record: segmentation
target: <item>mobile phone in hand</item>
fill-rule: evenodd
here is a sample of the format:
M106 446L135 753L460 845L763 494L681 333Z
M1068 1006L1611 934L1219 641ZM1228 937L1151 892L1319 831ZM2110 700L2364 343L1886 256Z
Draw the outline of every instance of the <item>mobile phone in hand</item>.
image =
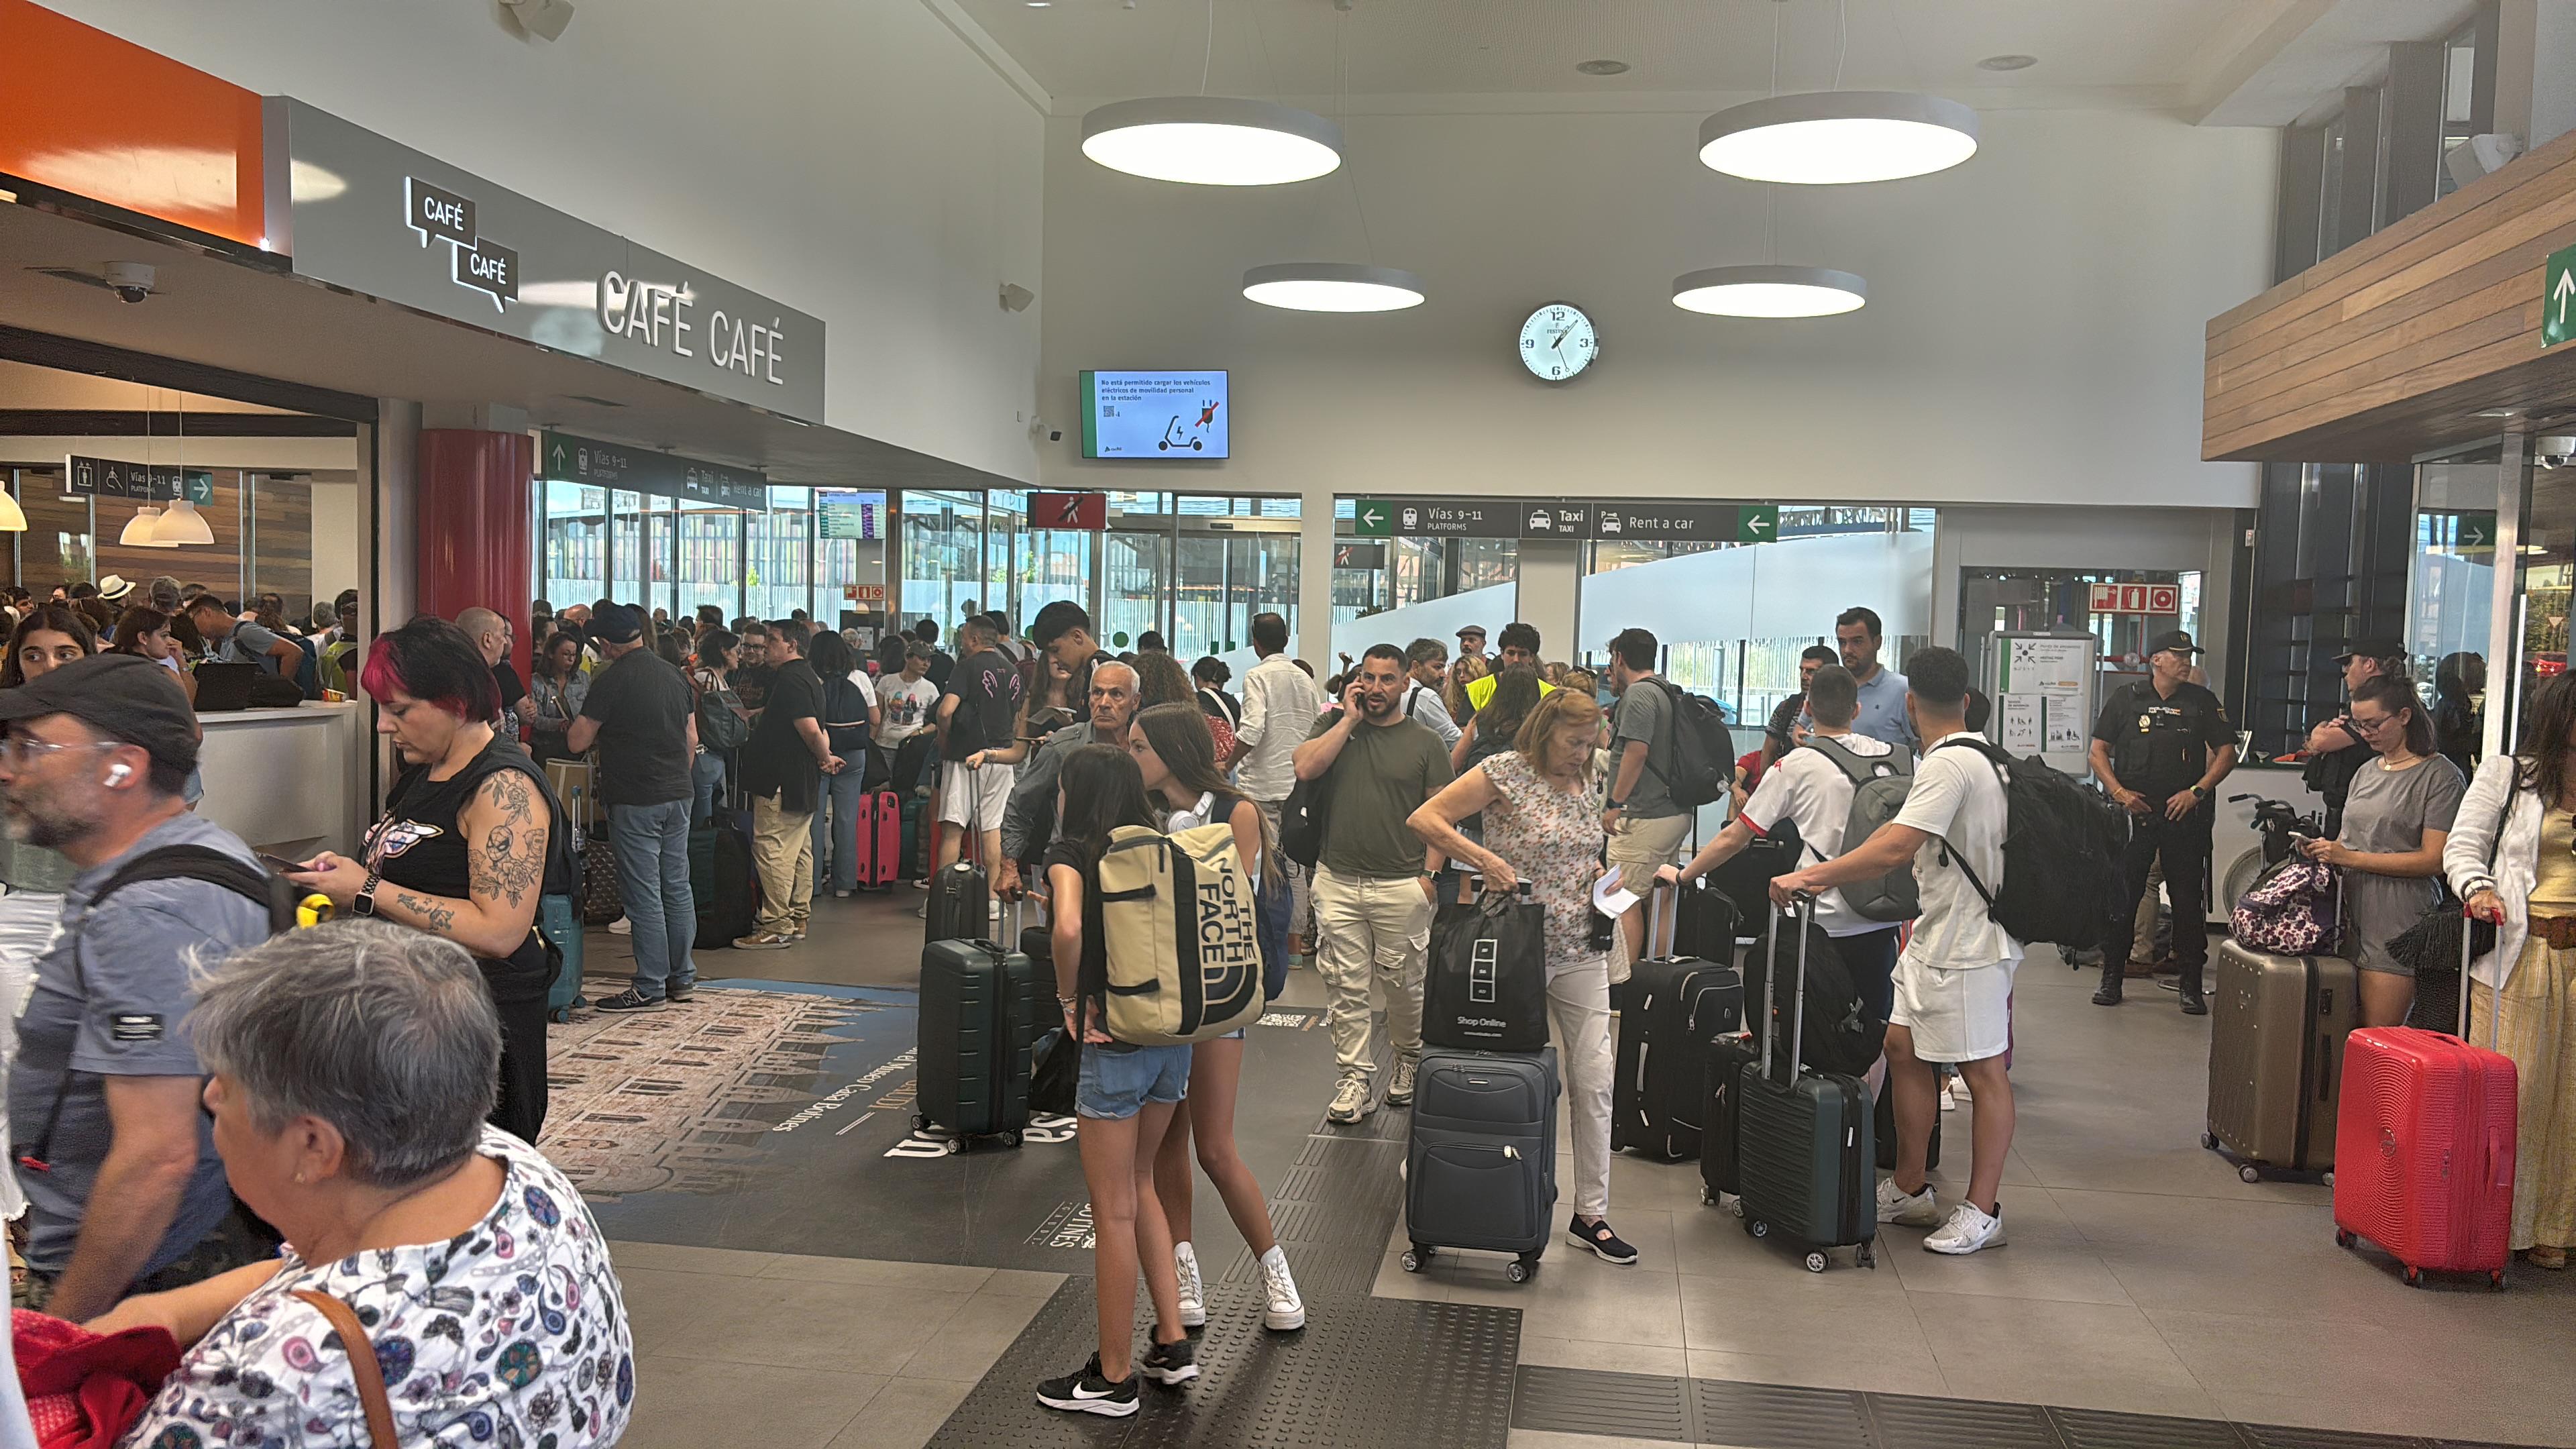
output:
M306 864L289 860L263 852L257 852L257 858L272 870L281 873L303 873L309 868Z

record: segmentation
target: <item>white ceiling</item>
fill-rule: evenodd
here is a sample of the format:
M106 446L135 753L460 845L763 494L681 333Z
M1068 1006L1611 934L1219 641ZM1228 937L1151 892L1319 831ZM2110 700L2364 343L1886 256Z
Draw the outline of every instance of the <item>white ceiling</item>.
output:
M1349 0L1347 13L1328 0L1059 0L1041 9L1020 0L958 0L959 6L1052 95L1059 113L1106 99L1178 93L1208 92L1296 99L1481 96L1544 105L1587 99L1618 107L1655 95L1758 92L1770 87L1775 22L1779 30L1779 90L1832 87L1840 49L1843 87L1935 90L1986 107L2124 104L2185 110L2241 47L2281 13L2314 5L2317 0ZM2039 65L2009 74L1979 69L1980 58L2012 52L2039 57ZM1577 63L1595 58L1629 62L1631 71L1602 79L1578 73Z

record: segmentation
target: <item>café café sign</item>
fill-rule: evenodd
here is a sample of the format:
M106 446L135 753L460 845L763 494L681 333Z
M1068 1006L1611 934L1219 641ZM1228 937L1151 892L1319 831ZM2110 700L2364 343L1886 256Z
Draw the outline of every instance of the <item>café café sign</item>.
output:
M474 326L811 422L823 414L824 324L815 317L549 207L289 97L265 101L271 242L291 254L297 274Z

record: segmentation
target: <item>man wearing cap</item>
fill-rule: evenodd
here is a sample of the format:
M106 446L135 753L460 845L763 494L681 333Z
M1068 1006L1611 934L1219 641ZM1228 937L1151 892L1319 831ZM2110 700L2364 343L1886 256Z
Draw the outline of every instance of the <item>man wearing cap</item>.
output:
M2235 735L2222 704L2211 691L2188 680L2200 647L2183 631L2168 631L2149 641L2149 679L2114 690L2098 716L2090 752L2092 770L2113 800L2129 814L2131 830L2110 912L2102 982L2092 1000L2099 1005L2120 1005L2125 976L2121 958L2151 870L2160 860L2174 915L2173 951L2180 970L2181 1009L2189 1015L2207 1014L2202 982L2207 950L2202 891L2211 849L2212 793L2237 762Z
M2302 783L2321 797L2324 805L2323 838L2336 839L2353 779L2376 753L2353 725L2348 712L2341 712L2313 727L2303 745L2308 757ZM2407 659L2399 640L2382 636L2367 636L2351 641L2349 649L2336 657L2347 695L2370 677L2405 675Z
M12 837L64 853L79 871L63 896L61 933L37 961L9 1077L10 1146L31 1208L27 1282L17 1301L77 1322L100 1314L130 1293L174 1288L258 1259L262 1247L237 1215L199 1098L204 1070L182 1028L192 1004L191 960L215 960L270 935L269 907L208 879L170 875L102 889L142 856L180 846L215 852L257 870L255 854L233 834L185 808L180 791L198 755L195 719L177 681L140 655L104 654L70 662L0 696L0 783Z
M1486 649L1487 633L1483 625L1471 624L1456 630L1456 637L1458 642L1457 659L1462 661L1470 657L1483 658Z
M590 1003L607 1012L654 1011L689 998L697 975L692 954L698 919L687 857L697 741L694 691L680 671L641 643L642 619L635 607L608 603L592 612L588 633L606 662L595 671L579 715L566 730L566 746L577 755L599 747L597 797L606 810L622 905L629 921L636 968L629 988Z

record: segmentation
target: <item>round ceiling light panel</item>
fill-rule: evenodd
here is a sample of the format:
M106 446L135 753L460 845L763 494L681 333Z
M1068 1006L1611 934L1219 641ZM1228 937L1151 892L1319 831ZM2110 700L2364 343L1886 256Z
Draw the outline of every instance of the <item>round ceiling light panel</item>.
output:
M1818 92L1780 96L1736 106L1710 117L1701 128L1699 157L1711 169L1747 180L1794 184L1848 184L1897 179L1944 170L1967 160L1977 150L1977 120L1971 108L1940 97L1903 92Z
M1305 110L1251 99L1201 96L1137 99L1097 107L1083 117L1082 153L1105 167L1141 177L1195 185L1256 186L1292 183L1326 175L1341 165L1342 135L1337 124Z
M1411 273L1393 268L1361 264L1324 262L1276 264L1253 268L1243 275L1243 295L1248 299L1271 307L1312 312L1377 312L1399 310L1422 304L1426 295L1421 279Z
M1782 265L1748 265L1707 269L1682 275L1673 282L1673 304L1686 310L1711 315L1763 318L1796 318L1833 315L1857 310L1866 303L1867 285L1861 276L1833 269Z

